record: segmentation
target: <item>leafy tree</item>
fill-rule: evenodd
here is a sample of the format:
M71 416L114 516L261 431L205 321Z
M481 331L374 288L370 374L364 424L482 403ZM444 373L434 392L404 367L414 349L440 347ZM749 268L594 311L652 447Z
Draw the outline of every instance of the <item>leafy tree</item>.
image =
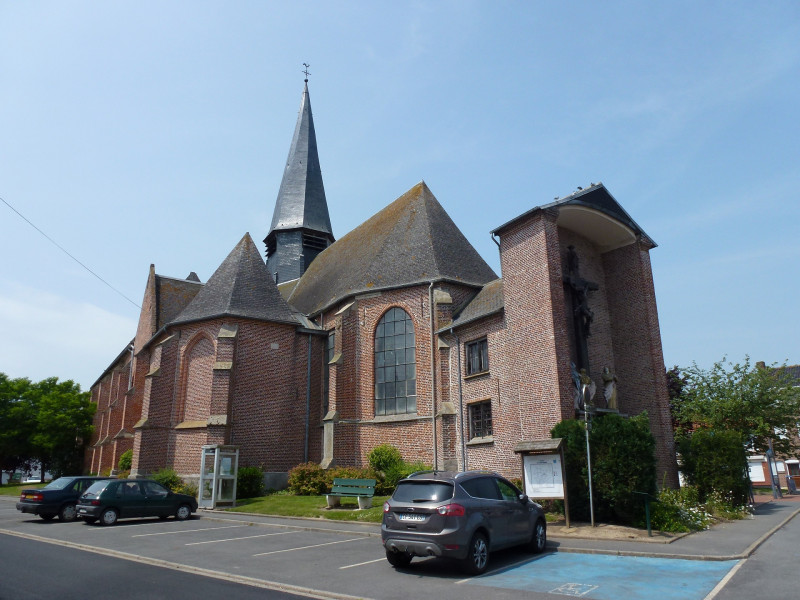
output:
M68 473L77 473L81 471L85 444L91 435L94 405L90 402L90 392L81 392L80 385L70 380L60 382L53 376L31 385L27 395L35 406L36 414L36 429L32 441L37 457L42 462L42 471L46 467L56 475Z
M655 493L656 487L655 441L650 431L648 418L646 412L629 419L613 414L596 415L592 420L590 439L592 462L593 495L596 520L604 521L637 522L645 511L642 498L633 492ZM571 515L577 520L588 520L590 515L585 430L583 421L573 419L560 422L552 431L552 435L566 440L565 459L568 497Z
M11 474L16 471L29 469L33 456L31 441L35 426L35 412L32 404L26 396L32 383L27 379L12 379L0 372L0 469Z
M678 420L684 424L691 423L693 428L736 431L747 441L754 451L765 452L771 439L775 453L790 454L800 449L796 436L784 435L795 430L800 412L800 387L793 387L795 383L783 367L752 365L748 356L743 362L734 364L723 360L715 363L711 369L705 370L694 364L683 372L685 383L680 393Z
M57 378L49 378L33 384L29 379L11 379L0 372L0 468L6 471L29 468L32 463L40 461L43 473L46 468L57 475L69 472L77 473L81 472L84 445L91 435L94 406L90 401L88 392L80 392L80 386L71 381L59 382Z

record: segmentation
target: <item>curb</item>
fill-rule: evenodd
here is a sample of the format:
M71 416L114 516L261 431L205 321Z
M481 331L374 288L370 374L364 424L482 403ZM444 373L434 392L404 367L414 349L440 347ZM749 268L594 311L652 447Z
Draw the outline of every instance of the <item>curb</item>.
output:
M596 549L560 547L554 552L612 555L621 556L644 557L686 560L715 561L730 561L747 559L768 539L776 532L800 513L800 506L785 518L753 542L742 553L724 555L665 553L627 550Z

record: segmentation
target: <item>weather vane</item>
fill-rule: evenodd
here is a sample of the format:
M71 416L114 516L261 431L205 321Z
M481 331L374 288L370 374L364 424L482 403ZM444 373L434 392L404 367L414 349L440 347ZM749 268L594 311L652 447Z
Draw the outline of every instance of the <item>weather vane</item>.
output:
M305 76L305 81L307 84L308 80L308 75L310 74L308 70L308 67L311 65L307 63L302 63L305 68L303 72Z

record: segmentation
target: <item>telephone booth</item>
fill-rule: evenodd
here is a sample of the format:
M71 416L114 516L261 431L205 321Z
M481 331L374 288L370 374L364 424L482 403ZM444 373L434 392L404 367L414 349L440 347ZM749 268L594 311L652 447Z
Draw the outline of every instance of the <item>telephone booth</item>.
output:
M202 449L201 468L199 486L199 496L198 503L200 508L235 507L239 449L235 446L217 445L204 445Z

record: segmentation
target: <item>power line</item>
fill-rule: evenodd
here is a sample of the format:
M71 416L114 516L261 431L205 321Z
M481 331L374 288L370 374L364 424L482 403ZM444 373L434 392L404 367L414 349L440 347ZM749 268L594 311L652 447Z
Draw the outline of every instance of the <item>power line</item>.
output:
M0 200L20 217L44 237L83 268L111 289L136 307L141 309L140 305L130 299L93 271L70 253L33 223L8 202L4 198L0 197Z

